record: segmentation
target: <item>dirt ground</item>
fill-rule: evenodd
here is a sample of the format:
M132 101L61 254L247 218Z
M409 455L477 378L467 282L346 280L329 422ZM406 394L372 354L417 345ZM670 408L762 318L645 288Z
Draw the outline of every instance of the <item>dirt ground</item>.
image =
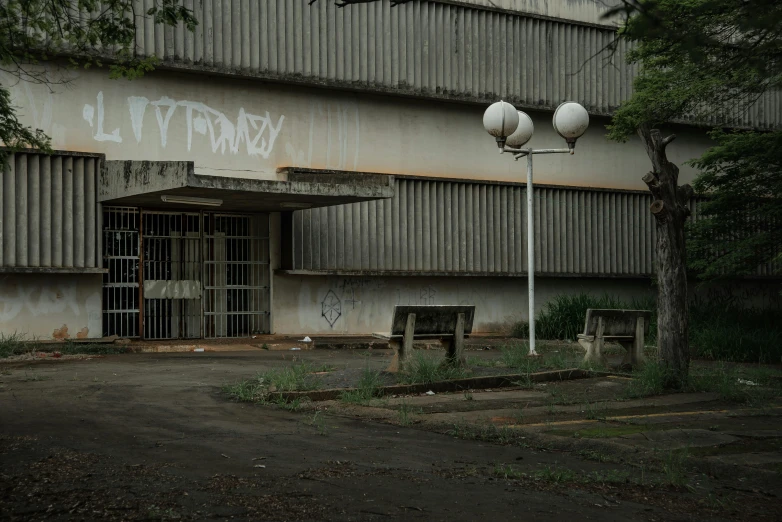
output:
M556 397L590 394L595 403L611 387L623 385L619 379L592 379L531 390L506 390L390 399L368 406L315 402L294 413L275 407L233 402L221 387L291 361L293 357L339 368L385 367L390 355L387 350L318 350L293 352L250 351L119 355L67 361L55 360L0 367L0 520L413 520L623 520L782 519L779 468L774 464L782 431L777 410L738 413L707 394L620 404L622 411L595 414L576 404L557 404ZM693 448L732 447L716 456L701 448L703 461L714 465L690 472L686 488L660 486L665 470L636 465L655 447L675 447L679 442ZM644 418L644 429L607 430L592 438L598 425L617 426L609 417L622 417L624 427L651 409L669 416ZM481 441L480 430L500 426L508 440ZM627 481L569 480L560 470L582 477L628 476ZM689 413L696 409L710 412L707 421ZM676 426L685 434L677 437L668 433ZM669 434L654 440L648 432ZM645 429L654 422L667 429Z

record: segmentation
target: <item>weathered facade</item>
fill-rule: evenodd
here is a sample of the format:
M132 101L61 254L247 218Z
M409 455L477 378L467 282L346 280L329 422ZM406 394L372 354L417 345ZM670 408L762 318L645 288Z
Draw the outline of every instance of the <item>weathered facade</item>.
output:
M31 151L13 155L0 180L0 331L45 337L94 337L109 335L146 338L239 337L261 333L364 333L387 329L393 304L476 304L475 331L494 331L526 314L526 213L522 166L498 151L480 124L485 105L502 97L529 112L536 126L532 147L562 146L550 123L552 109L567 98L582 103L592 114L591 129L579 140L575 156L550 156L536 162L536 262L542 306L551 295L582 290L632 297L652 292L654 229L641 177L649 163L638 141L621 144L606 141L604 127L613 109L630 94L634 69L624 64L624 47L608 63L593 57L612 37L611 25L599 17L604 2L421 1L391 7L389 0L341 8L322 0L309 7L308 0L188 0L200 22L194 33L142 22L136 39L141 51L163 59L158 70L136 81L109 80L105 70L54 70L68 82L53 88L17 81L10 89L24 121L49 133L58 152L49 157ZM734 126L765 128L777 125L782 101L778 94L766 96L748 115L714 117ZM702 128L682 122L669 155L677 164L699 155L709 143ZM695 174L682 164L683 182Z

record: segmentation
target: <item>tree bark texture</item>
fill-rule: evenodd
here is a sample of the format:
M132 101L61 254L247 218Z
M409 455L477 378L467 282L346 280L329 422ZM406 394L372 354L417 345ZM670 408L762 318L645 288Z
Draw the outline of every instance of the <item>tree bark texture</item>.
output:
M688 336L688 286L686 266L685 222L690 213L688 202L694 191L689 185L678 186L679 167L667 160L666 147L676 136L662 137L659 130L643 126L638 131L654 169L642 178L655 198L649 208L656 220L656 253L658 297L658 341L659 359L670 370L668 387L679 387L687 380L690 358Z

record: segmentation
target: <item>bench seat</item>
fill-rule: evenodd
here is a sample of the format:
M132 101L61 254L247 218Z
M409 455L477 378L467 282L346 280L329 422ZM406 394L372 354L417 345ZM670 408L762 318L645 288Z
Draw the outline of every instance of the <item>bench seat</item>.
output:
M394 358L386 371L397 372L411 360L414 340L422 340L439 339L446 349L446 364L460 366L466 364L463 352L464 338L469 336L472 330L475 309L474 305L395 305L390 332L381 332L373 333L373 337L388 340L390 347L394 349Z

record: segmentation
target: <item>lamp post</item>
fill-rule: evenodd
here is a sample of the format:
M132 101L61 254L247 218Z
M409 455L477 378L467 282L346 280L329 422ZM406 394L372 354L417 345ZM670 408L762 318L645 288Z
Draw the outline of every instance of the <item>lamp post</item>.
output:
M533 155L537 154L574 153L576 140L583 135L589 125L589 117L585 108L576 102L564 102L554 111L553 126L555 131L566 140L567 148L559 149L543 149L521 148L530 140L535 128L530 117L525 113L517 110L508 102L500 101L491 105L485 112L483 118L484 127L490 135L494 136L501 153L512 153L516 160L527 157L527 250L528 272L529 342L529 355L537 355L535 348L534 283L535 260L534 253L533 174Z

